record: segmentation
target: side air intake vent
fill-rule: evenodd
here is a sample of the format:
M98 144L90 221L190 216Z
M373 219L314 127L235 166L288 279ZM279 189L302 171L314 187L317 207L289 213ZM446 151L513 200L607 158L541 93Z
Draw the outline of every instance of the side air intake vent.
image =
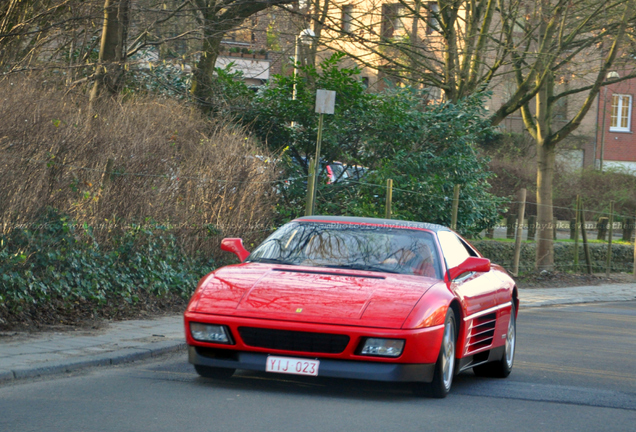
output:
M492 345L493 341L494 333L496 322L496 312L473 319L468 337L468 350L467 354L469 354Z

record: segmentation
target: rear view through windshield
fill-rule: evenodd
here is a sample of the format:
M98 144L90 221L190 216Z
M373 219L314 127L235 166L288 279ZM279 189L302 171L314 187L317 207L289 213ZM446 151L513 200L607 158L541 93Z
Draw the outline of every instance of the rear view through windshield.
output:
M424 276L441 279L441 272L433 235L427 232L417 230L349 224L302 222L292 222L281 227L248 256L247 262L258 262L333 268L343 268Z

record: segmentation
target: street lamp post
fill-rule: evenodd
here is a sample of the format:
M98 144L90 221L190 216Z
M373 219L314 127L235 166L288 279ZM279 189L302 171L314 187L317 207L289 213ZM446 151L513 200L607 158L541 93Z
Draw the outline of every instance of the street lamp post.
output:
M315 36L315 33L310 29L308 28L301 31L299 35L295 39L295 44L294 67L294 76L293 89L292 100L296 100L297 94L296 84L297 72L297 65L299 61L300 55L300 49L301 45L311 45L312 40ZM292 122L293 127L294 122Z
M607 97L606 99L607 93L607 86L604 86L603 101L603 116L602 120L601 141L601 150L599 168L602 173L603 170L603 166L605 143L605 127L606 111ZM618 78L620 77L618 73L614 71L610 71L606 77L607 79Z

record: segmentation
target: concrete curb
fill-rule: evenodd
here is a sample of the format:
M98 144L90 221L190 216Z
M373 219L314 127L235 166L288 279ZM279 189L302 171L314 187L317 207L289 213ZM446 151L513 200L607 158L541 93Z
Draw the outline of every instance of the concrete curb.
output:
M127 348L93 356L88 356L81 358L39 363L29 367L19 368L12 370L0 370L0 382L6 382L16 380L74 372L83 369L99 366L107 366L125 364L157 357L170 353L185 350L186 344L180 341L166 341L157 343L143 345L138 348Z
M13 371L2 369L4 370L0 370L0 383L6 381L12 380L14 379L14 375Z
M636 301L636 297L630 296L610 296L601 300L597 298L577 298L566 300L553 300L535 301L533 302L520 300L521 303L520 308L534 308L550 306L562 306L579 304L598 303L625 301Z

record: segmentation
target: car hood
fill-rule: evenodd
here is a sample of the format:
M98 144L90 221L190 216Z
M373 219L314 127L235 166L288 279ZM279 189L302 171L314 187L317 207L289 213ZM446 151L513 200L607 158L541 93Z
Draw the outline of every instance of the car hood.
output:
M223 268L211 274L202 285L196 304L192 304L190 310L194 312L255 318L342 325L354 325L384 328L400 328L409 314L422 296L438 280L419 276L402 275L353 270L292 266L279 266L264 264L248 263Z

